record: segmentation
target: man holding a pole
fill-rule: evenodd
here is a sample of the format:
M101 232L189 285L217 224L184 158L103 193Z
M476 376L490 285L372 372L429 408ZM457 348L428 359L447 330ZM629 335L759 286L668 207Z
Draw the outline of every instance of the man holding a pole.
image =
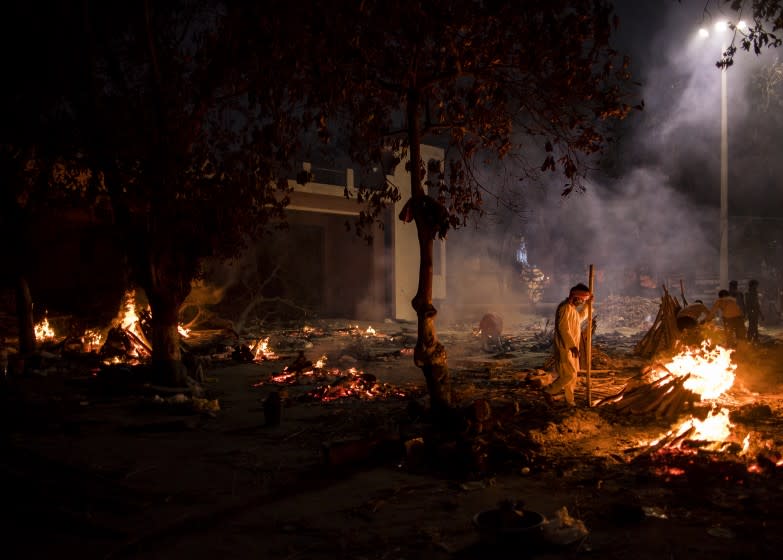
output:
M592 302L593 296L588 286L580 283L571 289L567 298L558 305L556 312L554 331L555 370L558 375L557 379L551 384L543 389L548 401L553 401L552 396L562 391L566 402L570 407L575 405L574 394L579 368L579 352L581 333L581 325L588 318L589 310L589 305L584 305Z

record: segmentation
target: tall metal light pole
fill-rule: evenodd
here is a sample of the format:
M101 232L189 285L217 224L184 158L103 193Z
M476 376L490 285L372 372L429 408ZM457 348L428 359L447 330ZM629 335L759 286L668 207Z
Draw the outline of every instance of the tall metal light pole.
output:
M729 234L728 223L728 132L727 67L723 66L720 70L721 74L721 133L720 156L720 214L719 233L720 237L719 258L719 287L727 290L729 279L728 252L728 238ZM729 28L727 22L719 22L714 25L717 33L726 32ZM700 37L708 37L710 32L703 28L699 30ZM742 21L736 26L742 30L747 27ZM721 49L721 57L727 46L724 40Z

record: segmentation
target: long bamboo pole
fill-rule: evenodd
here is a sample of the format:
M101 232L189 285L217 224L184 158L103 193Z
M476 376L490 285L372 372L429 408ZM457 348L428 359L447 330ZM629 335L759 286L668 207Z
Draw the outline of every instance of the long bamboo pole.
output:
M586 351L587 357L586 372L587 388L586 392L587 398L587 406L592 407L591 376L592 348L592 331L593 309L593 301L592 297L588 304L587 330L587 338ZM589 264L589 290L592 295L594 292L594 274L593 265Z

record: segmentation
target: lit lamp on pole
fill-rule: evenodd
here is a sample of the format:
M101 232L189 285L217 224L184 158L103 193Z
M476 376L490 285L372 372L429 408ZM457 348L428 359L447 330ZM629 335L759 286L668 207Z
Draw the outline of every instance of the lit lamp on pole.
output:
M719 279L721 289L728 289L728 273L728 128L727 105L727 67L723 66L720 71L721 75L721 125L720 164L720 228ZM714 27L715 33L726 35L729 30L729 25L725 22L717 22ZM710 35L708 28L700 28L699 37L706 38ZM747 28L746 24L740 20L737 26L739 30L744 32ZM728 45L724 38L721 47L721 55L726 49Z

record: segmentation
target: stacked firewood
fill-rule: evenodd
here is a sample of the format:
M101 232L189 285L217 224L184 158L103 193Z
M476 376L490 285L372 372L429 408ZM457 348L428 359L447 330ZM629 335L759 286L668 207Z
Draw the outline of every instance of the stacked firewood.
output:
M615 411L632 414L648 414L671 419L676 418L685 407L700 400L700 396L684 387L686 381L691 375L677 375L672 373L663 364L657 363L646 368L638 375L630 379L622 389L617 393L599 400L596 406L611 405Z
M677 314L681 308L679 302L668 291L663 285L663 294L657 316L652 326L634 348L634 355L645 358L650 358L662 352L672 349L680 334L677 325Z

